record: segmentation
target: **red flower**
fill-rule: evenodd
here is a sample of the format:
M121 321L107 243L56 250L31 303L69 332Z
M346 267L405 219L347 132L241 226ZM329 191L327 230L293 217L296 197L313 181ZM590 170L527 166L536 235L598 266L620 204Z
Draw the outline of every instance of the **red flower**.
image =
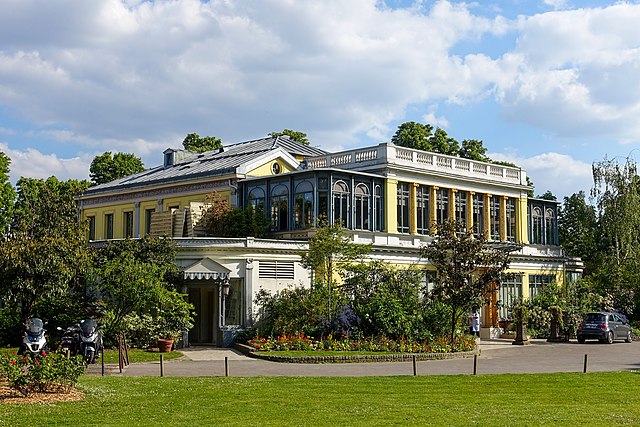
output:
M41 364L40 360L36 359L35 362L38 366L39 365Z
M41 352L43 353L41 353L43 357L46 357L47 355L48 354L44 351Z
M14 359L10 359L12 360L10 361L11 365L16 365L16 361Z

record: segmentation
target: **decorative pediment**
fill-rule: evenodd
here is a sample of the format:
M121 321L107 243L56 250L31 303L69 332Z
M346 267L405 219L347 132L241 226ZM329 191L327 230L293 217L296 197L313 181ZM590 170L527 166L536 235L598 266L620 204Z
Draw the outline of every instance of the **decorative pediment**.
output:
M194 280L205 280L228 281L230 276L231 271L209 257L205 257L189 266L184 271L184 278Z

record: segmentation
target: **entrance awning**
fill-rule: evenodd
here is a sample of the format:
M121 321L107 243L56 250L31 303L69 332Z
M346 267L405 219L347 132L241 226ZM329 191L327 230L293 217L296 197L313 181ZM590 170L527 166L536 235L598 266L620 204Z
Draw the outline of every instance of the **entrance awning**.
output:
M230 277L230 270L210 258L206 257L198 261L187 267L184 271L184 278L192 280L205 280L224 281L228 281Z

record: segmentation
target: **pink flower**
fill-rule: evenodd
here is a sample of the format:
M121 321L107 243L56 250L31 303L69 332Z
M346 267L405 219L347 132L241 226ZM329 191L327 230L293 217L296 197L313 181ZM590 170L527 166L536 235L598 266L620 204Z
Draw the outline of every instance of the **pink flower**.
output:
M43 353L41 353L43 357L46 357L47 355L48 354L44 351L41 352Z

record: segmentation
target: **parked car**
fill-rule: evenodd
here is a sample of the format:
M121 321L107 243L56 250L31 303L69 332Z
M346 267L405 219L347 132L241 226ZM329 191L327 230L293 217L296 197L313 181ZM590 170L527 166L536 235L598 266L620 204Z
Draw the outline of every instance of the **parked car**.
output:
M614 340L624 340L627 342L632 342L632 334L631 327L626 317L618 312L598 312L588 313L585 317L584 321L580 323L577 332L577 339L579 343L584 343L586 339L598 339L600 342L612 344Z

